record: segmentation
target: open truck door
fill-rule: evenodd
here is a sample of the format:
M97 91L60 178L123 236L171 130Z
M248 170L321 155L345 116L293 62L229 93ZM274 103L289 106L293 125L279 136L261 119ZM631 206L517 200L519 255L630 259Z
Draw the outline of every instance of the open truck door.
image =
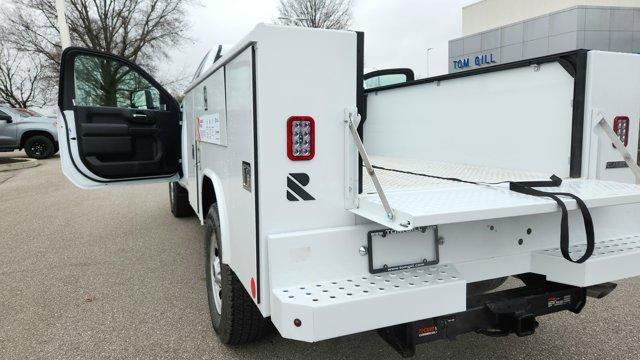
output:
M84 188L102 187L113 184L126 184L134 182L169 182L179 180L181 172L181 110L176 100L155 80L145 71L130 61L110 54L79 48L67 48L62 54L59 94L59 107L61 112L59 126L60 155L64 174L77 186Z

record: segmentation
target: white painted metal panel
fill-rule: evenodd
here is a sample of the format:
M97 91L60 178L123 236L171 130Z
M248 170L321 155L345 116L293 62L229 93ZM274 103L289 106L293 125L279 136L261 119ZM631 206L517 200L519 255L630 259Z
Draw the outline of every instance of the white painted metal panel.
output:
M261 220L265 225L265 234L284 229L295 231L326 227L346 226L354 224L354 217L344 209L345 148L342 144L344 129L344 110L356 107L357 81L356 33L343 31L320 31L316 29L296 29L265 26L258 39L257 56L258 122L260 178L261 188L266 190L260 193L261 211ZM315 157L309 161L291 161L286 154L286 121L292 115L307 115L315 118ZM286 199L286 180L289 173L307 173L311 182L304 188L317 200L293 202Z
M221 69L210 76L205 83L207 102L206 115L200 117L200 128L205 131L207 127L206 120L209 120L210 134L200 133L201 141L223 146L227 146L227 112L226 105L227 101L225 87L225 70ZM214 119L217 119L217 124L212 123ZM217 130L217 134L212 131Z
M441 265L410 270L374 275L336 279L324 282L304 283L289 287L272 289L272 321L283 337L311 342L423 319L454 313L466 310L466 283L459 275L454 266ZM297 318L300 322L300 326L294 325Z
M195 139L195 130L197 118L194 114L196 109L194 92L185 95L183 102L183 126L182 131L183 135L182 152L183 177L184 184L188 190L189 202L194 210L197 212L199 217L202 217L198 201L199 195L197 169L197 151Z
M629 140L627 149L637 161L640 126L640 107L638 103L640 96L640 55L593 51L589 51L588 56L588 67L585 103L585 118L583 162L583 176L599 179L631 183L636 183L636 179L629 168L606 169L607 162L618 162L623 160L619 153L614 149L609 139L601 134L601 130L596 125L600 118L599 114L603 115L612 128L615 116L629 116L630 124Z
M640 235L630 235L596 242L596 248L592 257L586 262L582 264L574 264L567 261L563 258L559 248L554 248L537 252L532 255L532 272L546 275L549 281L583 287L619 280L640 275ZM570 248L572 254L583 254L587 245L575 245Z
M355 225L355 216L345 209L345 148L342 144L344 129L344 113L346 108L355 108L357 104L357 62L357 36L355 32L282 27L261 25L256 30L254 39L257 43L256 52L256 71L258 131L258 169L260 188L259 203L261 274L268 274L271 253L267 251L267 238L269 234L279 233L283 231L303 231L313 229ZM286 120L293 115L308 115L315 119L315 157L309 161L291 161L286 154ZM311 180L305 189L315 200L309 201L289 201L286 196L287 178L290 173L306 173ZM263 313L268 314L270 279L267 275L259 277L263 296ZM356 152L348 154L356 157Z
M227 147L206 143L200 143L201 171L215 177L222 188L224 204L219 204L230 229L227 236L223 228L223 239L231 244L224 254L225 260L238 275L243 284L249 289L249 275L255 276L260 297L258 305L265 316L270 314L267 239L269 234L281 232L285 229L295 231L353 225L356 217L344 208L345 169L344 160L350 156L357 159L357 153L346 153L344 146L336 146L336 139L341 139L344 132L343 120L345 108L355 108L357 89L357 34L350 31L333 31L284 27L259 24L248 36L189 87L187 94L198 101L195 117L203 113L211 114L214 110L205 111L202 102L204 85L209 90L209 103L214 100L212 78L223 71L222 65L227 63ZM316 155L312 161L294 162L288 159L286 151L286 121L292 115L310 115L316 120ZM233 63L248 69L252 63L237 56L250 46L255 50L255 99L247 89L240 91L230 87L234 77L230 70ZM309 174L310 182L305 188L316 200L292 202L286 199L287 176L292 173ZM241 161L250 161L253 171L253 186L259 189L258 201L247 197L248 192L242 188ZM251 106L254 100L256 106L257 130L251 125L248 111L239 108ZM258 159L253 158L254 145L251 141L255 129L257 135ZM243 73L237 81L251 81L251 73ZM255 221L260 222L257 249L256 247ZM258 204L259 213L256 219L253 204ZM239 106L232 110L234 102Z
M256 177L256 163L254 157L254 140L253 123L254 119L253 98L253 70L252 49L249 48L225 66L226 78L226 115L228 148L212 144L202 143L203 154L208 153L202 158L203 167L215 163L223 166L223 170L219 173L223 180L228 215L231 220L229 224L231 237L230 245L232 257L229 262L233 267L234 272L250 294L250 283L252 278L258 280L258 263L256 249L256 220L255 199L257 186L255 181ZM248 162L252 169L252 178L250 190L243 189L242 168L242 162Z
M343 278L351 276L365 276L368 272L367 257L359 255L358 251L361 246L367 246L367 231L383 229L377 224L369 224L365 225L315 230L268 235L269 271L269 276L272 287L289 287L300 283L328 281L332 279Z
M569 177L569 168L574 80L558 63L547 63L538 67L526 67L370 93L367 100L367 117L364 127L364 143L370 155L458 163L555 174L561 177Z
M442 177L455 178L477 182L492 183L506 181L548 181L551 174L538 173L529 171L515 170L452 163L401 158L370 156L372 164L383 168L407 171L420 174L428 174ZM376 173L385 191L390 190L411 190L445 188L461 184L446 180L437 179L385 170L376 169ZM375 189L368 174L363 171L363 193L374 193Z
M540 268L540 259L533 259L545 250L558 248L559 242L559 213L547 213L542 214L450 224L438 226L438 233L442 240L439 246L440 264L452 264L466 283L530 272L536 272L553 276L564 273L564 269L580 268L562 258L553 259L554 263ZM381 229L381 225L368 223L364 225L278 234L268 236L270 263L271 293L284 289L303 290L312 289L308 297L316 294L316 286L336 281L351 283L358 279L369 278L367 257L359 254L359 247L366 244L368 231ZM598 242L634 236L640 242L640 223L631 214L639 213L640 203L614 206L596 207L591 209ZM289 299L276 299L279 295L272 296L271 308L272 318L284 336L307 341L316 341L319 337L318 332L312 334L307 326L302 329L293 327L294 318L304 319L302 324L308 324L309 319L315 320L320 312L313 305L307 306L303 301L286 303ZM617 258L625 266L619 267L610 263L586 272L579 270L576 276L569 270L566 278L557 277L557 281L574 284L579 280L585 284L602 282L603 276L611 282L627 276L640 268L630 263L635 260ZM580 251L585 239L582 221L576 209L570 212L571 246L579 245L574 251ZM344 319L337 319L331 331L331 337L345 334L341 324ZM357 322L351 315L351 308L339 308L342 316ZM588 268L601 261L597 252L595 257L587 263ZM449 293L440 289L434 298L441 299ZM332 319L334 309L328 308L323 315ZM419 304L404 304L410 312L419 311L409 307ZM346 327L351 332L365 331L358 328ZM410 300L400 299L395 304ZM617 268L625 268L626 274Z
M254 118L253 105L253 71L252 48L248 47L227 64L213 73L188 92L187 100L192 99L194 106L192 118L187 120L196 124L199 117L217 114L223 124L221 136L228 146L199 141L196 145L198 160L197 164L201 179L204 174L211 177L214 184L220 186L216 188L217 194L218 206L224 226L222 230L223 244L227 245L223 253L223 261L229 264L247 290L251 295L251 278L257 279L255 196L255 182L253 181L249 190L243 189L242 176L242 162L250 163L255 173L253 122ZM207 92L207 100L205 105L204 90L206 86ZM202 179L198 185L201 190ZM196 191L197 197L202 195ZM251 179L255 179L254 172Z
M547 213L558 211L557 203L550 199L520 194L509 190L507 186L486 186L462 185L444 189L434 189L410 191L393 191L388 193L388 199L397 216L392 222L387 218L378 195L361 195L359 208L350 211L383 225L399 230L413 227L463 222ZM589 208L635 203L640 202L640 186L635 185L593 180L565 180L561 186L556 188L540 188L544 191L563 192L572 193L583 199ZM565 199L568 210L576 209L575 200Z

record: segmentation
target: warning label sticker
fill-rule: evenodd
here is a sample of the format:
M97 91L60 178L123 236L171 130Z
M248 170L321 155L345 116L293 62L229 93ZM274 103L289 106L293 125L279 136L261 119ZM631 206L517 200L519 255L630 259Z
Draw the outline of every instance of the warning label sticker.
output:
M437 334L438 330L436 326L434 325L430 325L432 326L428 326L422 327L417 329L418 333L418 337L421 337L433 335Z
M199 117L198 126L198 132L200 139L200 141L205 142L221 145L221 129L220 114L218 113L208 115L204 115Z
M550 295L548 298L548 306L549 308L554 307L568 305L571 303L571 295L565 295L564 297L560 297L555 295Z

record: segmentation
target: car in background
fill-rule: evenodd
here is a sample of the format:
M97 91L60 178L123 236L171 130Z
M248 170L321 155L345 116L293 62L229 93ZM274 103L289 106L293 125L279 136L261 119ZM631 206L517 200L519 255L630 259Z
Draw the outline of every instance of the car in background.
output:
M36 159L43 159L51 157L57 153L59 149L57 133L57 125L56 120L42 115L34 111L27 109L18 109L0 105L0 152L7 152L24 149L28 157Z

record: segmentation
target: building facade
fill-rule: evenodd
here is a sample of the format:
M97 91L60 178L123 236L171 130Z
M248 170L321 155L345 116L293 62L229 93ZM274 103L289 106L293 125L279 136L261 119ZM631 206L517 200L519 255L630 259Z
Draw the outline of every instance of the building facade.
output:
M512 24L555 12L579 6L631 7L640 7L640 0L483 0L464 7L462 10L462 35L465 36L480 33L489 30L501 27L505 25Z
M466 31L481 30L449 42L449 72L451 73L554 54L579 49L599 50L634 53L640 53L640 0L596 1L558 0L549 1L545 0L486 0L463 9L463 27ZM491 14L493 7L504 2L511 4L497 14ZM634 5L638 6L596 6L589 3L606 4ZM522 18L526 12L536 14L535 16L513 22L511 20ZM553 10L566 5L571 7ZM550 9L554 11L537 15Z

